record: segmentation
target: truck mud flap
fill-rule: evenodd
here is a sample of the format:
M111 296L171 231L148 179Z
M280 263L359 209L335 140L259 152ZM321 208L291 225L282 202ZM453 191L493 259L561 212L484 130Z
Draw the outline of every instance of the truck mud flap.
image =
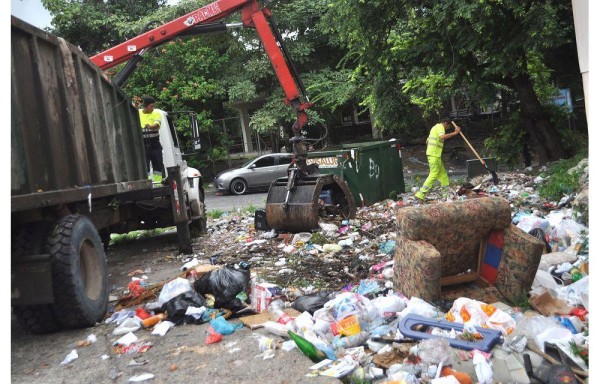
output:
M297 180L290 193L286 204L287 190L287 178L283 177L272 182L268 194L266 205L266 216L269 227L282 231L296 232L309 231L318 227L319 218L324 217L340 216L345 219L351 219L355 217L356 209L354 198L345 181L338 176L330 174L303 178Z

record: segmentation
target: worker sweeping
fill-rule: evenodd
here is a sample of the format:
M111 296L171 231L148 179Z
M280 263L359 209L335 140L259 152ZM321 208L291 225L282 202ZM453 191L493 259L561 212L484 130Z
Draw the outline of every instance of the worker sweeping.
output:
M431 128L427 142L427 148L426 153L428 160L429 170L429 174L422 187L414 196L421 201L424 201L425 195L430 191L433 186L435 181L439 180L442 188L446 189L445 195L450 182L442 160L442 154L444 141L458 135L461 131L459 127L455 125L454 132L445 133L452 127L451 119L445 118L440 122Z

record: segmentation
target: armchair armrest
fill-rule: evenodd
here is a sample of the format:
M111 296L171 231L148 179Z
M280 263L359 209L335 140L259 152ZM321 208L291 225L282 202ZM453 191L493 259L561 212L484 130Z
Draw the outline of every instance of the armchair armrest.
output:
M427 301L433 301L439 299L441 295L441 286L440 282L441 272L441 255L431 244L423 240L415 241L400 237L397 242L394 265L394 274L393 279L394 287L408 297L416 296Z
M530 290L544 249L544 243L535 237L528 234L512 224L504 230L504 237L505 241L502 258L498 267L498 273L495 285L500 292L510 303L515 304L526 296Z

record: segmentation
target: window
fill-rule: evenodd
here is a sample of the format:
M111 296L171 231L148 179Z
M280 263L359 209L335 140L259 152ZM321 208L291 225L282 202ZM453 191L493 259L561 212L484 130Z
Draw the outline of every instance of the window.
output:
M275 164L275 160L273 156L268 156L258 160L254 163L257 169L258 168L272 166L276 165Z
M291 164L292 159L291 156L280 156L279 159L279 165L287 165Z

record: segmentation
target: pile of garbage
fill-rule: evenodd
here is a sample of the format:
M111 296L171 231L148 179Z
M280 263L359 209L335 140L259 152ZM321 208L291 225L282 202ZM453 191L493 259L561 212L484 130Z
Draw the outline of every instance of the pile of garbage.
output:
M446 199L431 193L433 200L461 200L483 196L500 196L511 201L514 225L542 240L547 245L528 299L521 307L512 307L500 302L487 304L464 296L454 300L450 309L442 309L417 297L408 298L393 288L393 260L396 244L395 221L396 211L414 203L409 192L400 201L388 200L358 210L356 219L319 223L320 229L311 233L281 233L255 230L253 214L227 213L209 225L209 234L203 241L219 245L217 253L188 255L181 268L181 275L162 286L157 300L115 311L105 322L114 325L114 353L140 352L153 346L137 339L134 332L143 328L153 329L151 333L164 336L173 326L210 323L205 342L212 345L245 326L261 335L257 347L265 360L297 349L315 363L307 372L308 376L325 375L354 382L455 383L529 382L532 377L550 383L554 365L575 380L588 377L589 323L589 263L588 230L579 213L578 204L587 204L587 186L557 202L543 201L536 192L540 177L521 173L502 174L502 185L493 185L484 175L456 188ZM132 281L129 293L142 297L145 287ZM586 163L581 162L579 172L587 175Z

